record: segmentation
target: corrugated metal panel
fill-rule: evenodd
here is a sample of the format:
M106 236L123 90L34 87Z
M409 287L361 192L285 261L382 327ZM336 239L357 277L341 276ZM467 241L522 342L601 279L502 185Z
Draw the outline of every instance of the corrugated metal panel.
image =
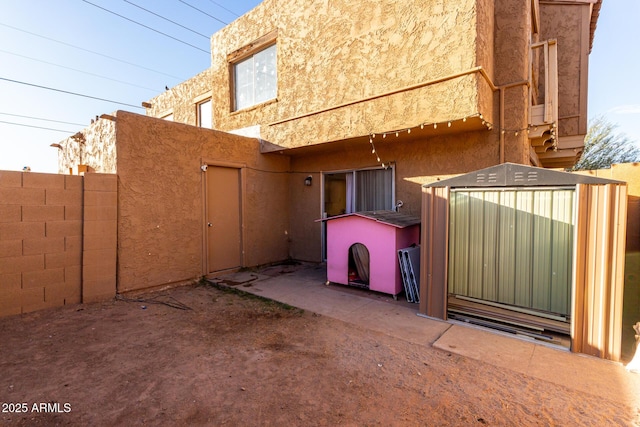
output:
M448 221L450 192L448 187L428 188L423 186L422 193L422 208L421 247L420 261L421 265L420 276L420 313L428 316L445 320L447 319L447 259L449 239Z
M568 316L570 312L571 268L572 256L574 191L570 189L539 189L523 190L512 189L504 191L492 189L452 191L450 212L449 293Z
M577 235L575 263L576 273L575 278L572 335L572 351L584 353L603 358L614 360L619 360L621 352L621 331L624 278L624 242L626 230L626 185L578 185L578 204Z
M506 259L515 253L516 245L516 202L516 192L501 193L501 199L499 216L502 226L498 228L498 259ZM516 267L516 262L501 262L497 264L498 286L498 297L497 301L504 303L514 304L515 300L515 295L516 273L518 271Z

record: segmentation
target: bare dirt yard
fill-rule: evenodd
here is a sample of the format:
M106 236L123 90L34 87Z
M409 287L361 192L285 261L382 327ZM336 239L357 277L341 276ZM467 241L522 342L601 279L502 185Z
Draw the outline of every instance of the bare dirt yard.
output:
M175 425L282 426L355 426L538 425L589 426L634 425L637 418L624 404L572 390L440 350L419 345L263 299L206 285L194 285L138 296L136 301L122 299L100 304L79 305L0 319L0 424L28 426L78 425L93 426Z

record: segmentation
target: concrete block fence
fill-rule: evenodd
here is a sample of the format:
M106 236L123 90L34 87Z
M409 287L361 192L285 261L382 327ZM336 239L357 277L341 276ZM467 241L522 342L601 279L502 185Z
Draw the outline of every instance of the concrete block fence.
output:
M24 172L0 171L0 316L19 314L52 307L110 299L116 295L117 213L117 175L97 174L87 174L83 176L59 175Z

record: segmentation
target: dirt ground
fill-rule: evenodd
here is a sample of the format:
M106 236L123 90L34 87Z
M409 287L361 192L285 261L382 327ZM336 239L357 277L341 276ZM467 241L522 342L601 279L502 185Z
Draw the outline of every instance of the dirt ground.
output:
M75 306L0 319L0 423L11 425L77 425L110 426L154 425L303 426L535 425L636 425L638 415L622 404L569 389L443 351L419 345L263 299L206 285L194 285L107 303Z

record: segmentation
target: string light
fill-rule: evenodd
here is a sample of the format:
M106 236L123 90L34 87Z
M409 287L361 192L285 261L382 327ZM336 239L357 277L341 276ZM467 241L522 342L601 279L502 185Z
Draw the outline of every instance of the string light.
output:
M518 129L510 129L499 127L496 129L500 131L501 135L513 134L517 138L522 132L526 132L528 136L530 132L538 130L538 126L529 125L529 126ZM485 120L483 115L479 113L473 115L465 116L460 119L463 123L467 121L467 119L477 117L481 123L488 131L492 131L494 127L493 123ZM448 129L455 125L456 120L446 120L448 121L434 122L424 122L419 125L420 129L424 130L426 126L433 126L433 129L437 129L438 125L446 123ZM370 137L371 151L376 157L377 162L381 164L385 169L391 165L390 163L384 163L382 162L374 145L373 140L377 134L371 132ZM405 132L409 135L413 129L418 128L417 127L410 128L391 130L387 132L380 132L382 135L383 140L389 135L394 134L398 138L400 134ZM553 122L545 132L549 132L550 136L549 140L553 142L554 149L557 149L556 136L557 123Z

